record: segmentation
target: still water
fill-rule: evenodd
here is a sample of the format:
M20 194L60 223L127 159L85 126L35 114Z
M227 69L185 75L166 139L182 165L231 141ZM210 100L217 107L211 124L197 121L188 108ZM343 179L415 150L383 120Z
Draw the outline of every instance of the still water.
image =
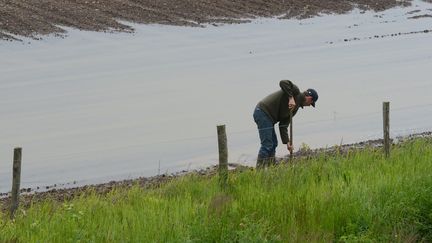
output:
M418 15L430 12L432 5L418 1L410 8L389 10L381 13L355 11L347 15L325 16L304 20L259 19L247 24L200 28L161 26L157 25L135 25L136 34L116 33L112 34L85 32L69 29L69 36L63 39L48 36L41 41L0 42L0 192L10 191L13 148L17 146L23 147L22 187L33 187L75 182L82 184L137 177L197 168L218 163L216 125L227 124L229 161L253 165L259 145L258 135L252 117L253 108L261 98L278 89L280 79L291 79L303 90L310 87L317 89L320 96L315 109L309 107L299 111L294 120L295 144L297 148L303 143L313 148L382 137L382 101L391 101L391 136L432 130L432 82L431 78L432 58L432 32L391 36L391 34L432 29L432 18L407 19L409 11L419 9ZM279 146L277 153L281 156L286 154L285 146ZM368 38L376 35L388 35L383 38ZM343 41L355 37L359 40Z

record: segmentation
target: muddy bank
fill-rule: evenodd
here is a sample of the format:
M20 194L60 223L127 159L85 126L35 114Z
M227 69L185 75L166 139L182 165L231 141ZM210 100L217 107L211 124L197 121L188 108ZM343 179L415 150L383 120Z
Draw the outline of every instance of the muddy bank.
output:
M207 24L220 25L218 24L248 22L252 19L258 17L270 17L277 16L282 19L291 18L306 18L315 16L321 13L328 14L333 13L338 14L345 13L355 8L365 10L382 11L397 6L409 6L412 0L330 0L326 1L306 0L242 0L224 1L202 0L110 0L106 1L94 0L53 0L31 1L19 0L15 1L9 0L0 0L0 40L17 40L21 37L26 37L37 39L44 35L51 34L63 37L67 34L63 26L92 31L111 31L132 32L133 28L118 21L125 21L146 24L157 24L187 26L203 26Z
M32 188L24 188L20 190L20 206L27 209L31 204L46 200L52 200L60 202L67 201L79 196L86 195L93 193L103 196L114 190L119 189L130 188L136 185L146 189L151 188L156 188L176 178L179 178L186 175L195 175L205 177L209 177L215 175L217 172L218 166L212 166L204 169L189 171L183 171L171 174L166 174L150 177L141 177L134 179L130 179L119 181L111 181L107 183L104 183L71 188L61 188L61 185L52 185L46 187L47 191L39 192ZM0 210L7 211L10 204L10 193L0 193ZM242 165L229 163L229 170L241 170L251 168Z
M21 189L20 205L26 209L33 203L49 199L60 202L67 201L79 196L89 194L93 192L102 196L105 195L115 189L128 188L137 185L143 188L155 188L174 179L187 175L196 175L204 177L210 177L217 174L218 166L213 166L199 170L178 172L173 174L164 174L152 177L142 177L135 179L131 179L119 181L112 181L107 183L71 188L57 188L57 185L47 186L48 191L38 192L30 188ZM351 151L362 150L368 148L381 148L383 143L383 139L377 139L351 144L346 144L313 150L306 147L300 148L294 155L293 161L300 159L310 159L324 154L328 156L339 154L346 154ZM409 135L404 137L397 137L392 139L393 146L402 142L417 138L432 138L432 131ZM0 204L1 210L7 211L10 200L10 193L1 193ZM251 170L255 168L234 163L229 163L229 170L236 171ZM292 163L288 156L283 158L277 158L277 163Z
M344 154L348 153L350 151L362 150L368 148L383 148L383 139L377 139L375 140L370 140L352 144L343 144L326 148L321 148L312 150L307 148L301 148L295 153L295 157L299 158L301 157L305 157L309 158L323 154L327 155ZM432 138L432 131L428 131L430 132L425 132L413 134L406 136L399 136L391 139L392 145L396 145L413 139L422 138ZM287 161L288 157L282 159Z

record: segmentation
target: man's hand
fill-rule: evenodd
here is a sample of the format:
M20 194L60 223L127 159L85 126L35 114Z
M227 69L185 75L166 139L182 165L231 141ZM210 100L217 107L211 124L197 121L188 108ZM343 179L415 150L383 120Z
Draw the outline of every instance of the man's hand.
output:
M288 106L290 110L293 110L295 108L296 104L295 99L292 97L289 98Z
M287 144L287 148L291 155L293 153L293 149L294 149L292 145L289 143Z

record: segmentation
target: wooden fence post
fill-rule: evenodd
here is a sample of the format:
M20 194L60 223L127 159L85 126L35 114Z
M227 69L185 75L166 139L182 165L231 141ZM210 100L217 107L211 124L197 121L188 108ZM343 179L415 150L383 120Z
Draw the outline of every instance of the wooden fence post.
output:
M383 102L383 126L384 144L384 148L385 156L388 158L390 154L390 122L389 113L390 107L389 109L390 103L388 102Z
M19 194L20 186L21 168L22 148L18 147L14 149L13 166L13 174L12 185L12 189L10 214L11 218L13 218L16 210L18 209L19 203Z
M217 128L218 139L219 159L219 170L220 184L223 189L227 186L228 174L228 156L227 139L225 125L218 125Z

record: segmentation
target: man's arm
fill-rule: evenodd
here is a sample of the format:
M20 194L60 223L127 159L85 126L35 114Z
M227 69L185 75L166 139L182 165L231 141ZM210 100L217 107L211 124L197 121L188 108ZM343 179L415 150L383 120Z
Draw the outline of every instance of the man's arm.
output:
M291 152L291 154L293 150L293 146L290 143L290 138L288 132L289 120L284 120L279 123L279 127L282 143L287 145L287 150Z
M298 87L290 81L288 80L281 80L279 84L281 88L288 96L289 97L295 97L300 94L300 91Z
M289 119L284 119L279 122L279 128L281 139L283 144L288 144L289 142L288 128L289 124Z

